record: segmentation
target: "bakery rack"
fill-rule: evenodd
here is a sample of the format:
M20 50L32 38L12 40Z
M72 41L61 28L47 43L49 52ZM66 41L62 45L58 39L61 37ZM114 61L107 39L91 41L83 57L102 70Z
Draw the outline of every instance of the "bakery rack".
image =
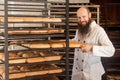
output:
M69 17L69 37L70 39L74 38L77 27L77 18L76 13L77 9L83 6L85 6L89 8L92 14L92 20L95 20L98 24L102 24L98 22L101 22L99 21L100 17L100 5L98 5L87 3L69 3L69 13L68 11ZM74 52L74 48L71 48L70 46L69 55L69 65L70 63L69 68L69 72L71 78L72 71L73 61ZM62 16L60 17L63 21L66 20L65 17L66 13L63 11L51 11L51 15ZM60 9L58 8L63 9L64 9L66 5L67 4L59 3L52 3L50 6L51 9ZM65 28L63 27L66 27L66 24L64 23L57 23L59 24L54 23L53 26L57 28L61 27Z
M2 5L2 8L0 8L0 12L3 12L0 16L0 31L1 41L2 45L0 47L2 47L0 53L2 55L0 68L2 72L0 73L3 80L20 80L20 79L24 80L29 79L29 80L33 80L37 77L38 79L43 77L52 76L59 76L55 79L60 80L69 80L69 70L68 72L69 66L69 59L68 61L69 55L69 36L68 38L69 32L68 33L69 27L69 21L68 19L69 15L67 15L67 14L69 10L69 0L66 0L66 17L66 21L62 21L62 19L60 19L60 16L52 15L49 13L52 11L60 11L57 9L51 9L47 6L50 4L55 2L50 2L46 0L3 0L0 4L1 7ZM28 45L27 47L22 44L32 44L36 43L37 44L41 43L44 45L47 43L51 44L50 40L57 40L61 38L59 37L66 37L64 40L66 47L62 48L53 48L49 47L41 48L30 48ZM58 28L52 27L49 25L54 23L65 23L67 27L65 28ZM59 57L59 59L52 60L48 57ZM46 65L51 65L51 69L47 68L43 68L43 66L48 66ZM58 52L52 54L52 56L47 54L49 54L56 51ZM34 58L36 61L36 57L38 61L34 62ZM61 10L65 12L65 9L60 9ZM60 77L60 75L64 75L64 77ZM49 52L47 53L43 53L47 51ZM44 61L39 61L39 60L43 60ZM66 57L65 59L63 58Z
M89 8L92 14L92 20L94 20L99 24L101 24L99 20L100 20L100 5L98 5L87 3L86 4L80 3L70 3L69 6L69 14L70 18L69 16L69 21L70 31L69 29L70 33L70 36L69 34L70 38L73 38L75 34L75 32L77 28L77 18L76 13L77 9L83 6L85 6ZM66 13L63 11L51 11L51 14L54 15L58 16L62 15L61 18L64 22L65 18L64 17ZM57 4L54 3L50 5L51 10L52 9L56 8L55 9L59 8L64 9L65 8L65 4L55 3ZM59 24L54 23L54 26L57 27L65 27L65 23L57 23Z

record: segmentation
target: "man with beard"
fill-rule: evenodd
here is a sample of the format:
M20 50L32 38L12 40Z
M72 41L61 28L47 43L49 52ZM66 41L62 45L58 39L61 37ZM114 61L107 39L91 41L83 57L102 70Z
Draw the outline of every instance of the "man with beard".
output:
M78 30L76 32L75 38L73 40L77 42L84 43L84 46L75 49L74 60L73 68L72 73L72 80L101 80L101 77L105 72L101 62L101 57L109 57L113 56L113 55L115 51L115 49L113 45L109 39L106 33L102 27L97 24L96 23L96 22L91 20L91 13L88 8L84 7L82 7L77 10L78 26Z

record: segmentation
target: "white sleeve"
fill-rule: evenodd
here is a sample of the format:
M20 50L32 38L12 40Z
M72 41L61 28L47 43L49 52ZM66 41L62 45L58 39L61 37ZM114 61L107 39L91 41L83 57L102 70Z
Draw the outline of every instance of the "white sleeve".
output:
M99 31L98 29L98 33L99 43L101 45L94 45L93 48L93 55L97 56L106 57L110 57L114 55L115 49L112 43L108 37L106 33L102 27Z

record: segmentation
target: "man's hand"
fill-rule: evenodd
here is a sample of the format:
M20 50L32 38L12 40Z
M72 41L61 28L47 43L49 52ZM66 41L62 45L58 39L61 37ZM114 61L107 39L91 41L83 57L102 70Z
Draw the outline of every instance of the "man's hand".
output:
M88 52L92 51L93 45L89 44L84 44L81 48L82 51L84 52Z

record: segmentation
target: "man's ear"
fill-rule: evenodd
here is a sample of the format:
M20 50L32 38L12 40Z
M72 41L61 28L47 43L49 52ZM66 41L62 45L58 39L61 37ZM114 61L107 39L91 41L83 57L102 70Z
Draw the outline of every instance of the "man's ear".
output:
M89 12L89 18L91 18L91 12Z

